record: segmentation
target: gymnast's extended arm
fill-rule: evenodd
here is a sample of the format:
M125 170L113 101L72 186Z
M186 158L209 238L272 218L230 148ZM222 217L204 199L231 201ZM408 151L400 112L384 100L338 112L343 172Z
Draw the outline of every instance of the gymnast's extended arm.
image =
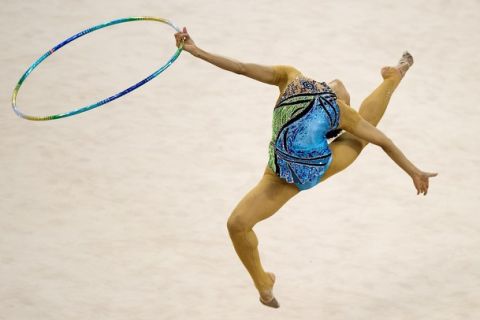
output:
M190 53L194 56L206 61L222 69L246 76L264 83L279 86L285 83L288 79L289 73L296 70L295 68L283 65L267 66L251 63L245 63L232 59L210 53L198 47L191 38L185 27L182 32L175 33L176 44L179 48L182 39L184 39L184 50Z
M410 161L406 157L396 145L381 131L360 116L357 111L349 107L342 107L341 111L343 123L341 125L342 128L360 138L376 145L380 146L391 159L408 174L410 175L417 190L417 194L423 193L426 196L429 186L429 178L437 175L437 173L424 172L419 169Z

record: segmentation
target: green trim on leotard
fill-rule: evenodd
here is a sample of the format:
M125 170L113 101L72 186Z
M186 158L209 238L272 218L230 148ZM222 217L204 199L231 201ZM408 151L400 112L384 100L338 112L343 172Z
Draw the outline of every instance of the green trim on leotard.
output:
M285 100L278 106L273 110L272 131L272 136L271 141L269 145L269 154L268 165L275 173L276 171L274 145L277 139L277 137L283 126L291 119L293 114L299 113L315 98L311 96L309 97L303 96L297 96ZM283 105L287 103L292 103L294 104ZM298 104L293 102L298 101Z

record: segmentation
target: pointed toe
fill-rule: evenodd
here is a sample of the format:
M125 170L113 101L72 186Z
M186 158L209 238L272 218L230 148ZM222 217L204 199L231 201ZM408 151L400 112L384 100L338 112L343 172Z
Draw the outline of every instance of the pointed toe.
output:
M274 308L279 308L280 306L278 302L274 296L269 302L265 301L260 297L259 299L261 303L267 306Z

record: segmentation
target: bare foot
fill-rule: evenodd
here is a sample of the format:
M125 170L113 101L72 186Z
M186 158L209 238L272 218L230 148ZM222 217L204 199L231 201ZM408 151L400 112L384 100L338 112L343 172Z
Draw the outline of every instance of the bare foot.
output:
M266 272L269 277L271 278L272 282L272 284L270 288L265 290L260 290L260 297L259 299L261 303L267 306L274 308L278 308L280 307L278 302L274 296L272 290L273 290L273 286L275 282L275 274L271 272Z
M405 51L400 59L398 63L395 67L383 67L381 71L382 77L385 79L395 75L400 76L400 78L403 78L407 71L413 64L414 63L413 56L407 51Z

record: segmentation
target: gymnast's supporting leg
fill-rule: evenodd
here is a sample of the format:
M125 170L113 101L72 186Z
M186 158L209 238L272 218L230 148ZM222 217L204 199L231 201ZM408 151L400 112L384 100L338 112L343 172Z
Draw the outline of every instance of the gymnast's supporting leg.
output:
M402 57L396 67L388 67L382 68L381 73L384 80L362 103L358 112L362 117L373 125L376 126L382 117L390 100L392 94L399 84L405 73L413 63L413 57L407 52L402 55ZM367 142L345 131L329 145L333 155L333 161L323 177L322 181L341 171L350 165L357 157L367 144ZM341 99L337 103L345 103Z
M278 303L273 296L272 290L275 279L274 274L265 271L261 263L258 248L258 240L255 233L252 229L255 224L271 216L276 212L291 198L300 191L295 185L287 183L279 178L267 168L259 183L245 195L235 208L228 220L227 225L229 233L235 249L239 257L251 276L262 300L272 307L278 307Z

